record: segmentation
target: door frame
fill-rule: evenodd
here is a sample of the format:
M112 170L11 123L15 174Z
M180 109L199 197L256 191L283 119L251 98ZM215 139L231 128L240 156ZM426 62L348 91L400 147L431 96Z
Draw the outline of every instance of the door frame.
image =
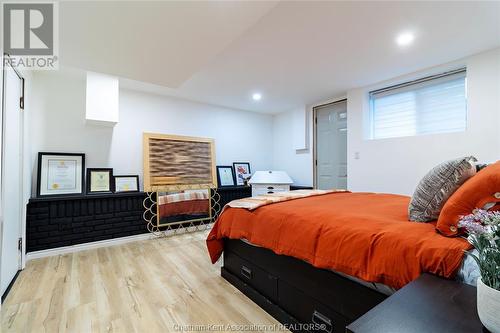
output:
M24 152L25 147L24 136L24 131L25 119L24 115L25 89L25 79L21 73L12 65L10 55L4 52L2 60L2 79L0 105L0 133L1 139L0 144L1 148L0 175L0 239L3 238L3 225L4 221L3 218L4 176L4 169L1 164L4 160L4 151L3 147L5 140L4 136L5 118L5 100L6 78L6 66L8 65L14 72L21 82L21 95L19 101L19 106L21 129L20 137L22 141L20 146L21 150L20 154L21 158L20 183L20 194L21 209L19 223L19 233L18 237L23 244L19 250L20 254L20 259L18 263L18 272L24 268L25 258L24 250L25 246L25 224L23 220L25 217L24 209L23 207L25 202L24 199ZM3 245L1 239L0 240L0 268L2 263L2 249ZM18 274L16 275L6 291L7 292Z
M317 110L328 106L344 102L347 104L347 98L343 97L345 98L335 99L330 102L325 102L327 103L320 104L313 106L312 110L313 120L313 140L312 149L313 161L312 159L313 167L313 188L317 188L317 132Z

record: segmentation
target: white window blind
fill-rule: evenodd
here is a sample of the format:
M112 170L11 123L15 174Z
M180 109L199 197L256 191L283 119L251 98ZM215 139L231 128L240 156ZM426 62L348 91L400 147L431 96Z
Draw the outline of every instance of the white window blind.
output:
M462 69L429 77L370 92L370 121L371 129L370 138L375 139L399 137L435 133L464 131L466 127L466 69Z

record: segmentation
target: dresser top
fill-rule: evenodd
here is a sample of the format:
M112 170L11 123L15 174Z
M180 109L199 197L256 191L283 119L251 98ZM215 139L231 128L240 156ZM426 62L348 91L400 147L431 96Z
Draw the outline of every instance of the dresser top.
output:
M424 332L441 332L460 333L485 332L477 314L476 297L476 288L466 284L441 278L428 274L423 274L419 278L398 291L347 327L347 332L363 333L394 332L419 333Z

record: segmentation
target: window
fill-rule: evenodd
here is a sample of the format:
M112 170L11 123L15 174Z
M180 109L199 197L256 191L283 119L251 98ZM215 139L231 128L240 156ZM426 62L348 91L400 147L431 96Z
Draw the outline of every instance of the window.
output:
M377 139L419 135L426 134L464 131L466 127L466 69L458 70L420 79L390 87L369 92L370 104L370 139Z

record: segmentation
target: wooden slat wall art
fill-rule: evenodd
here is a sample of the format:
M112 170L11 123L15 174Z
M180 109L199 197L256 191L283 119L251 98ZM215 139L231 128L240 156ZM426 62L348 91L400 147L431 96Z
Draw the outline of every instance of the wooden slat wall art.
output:
M213 139L148 133L144 133L143 137L144 163L144 192L163 191L173 191L185 189L206 188L213 188L217 187L215 168L215 151Z

